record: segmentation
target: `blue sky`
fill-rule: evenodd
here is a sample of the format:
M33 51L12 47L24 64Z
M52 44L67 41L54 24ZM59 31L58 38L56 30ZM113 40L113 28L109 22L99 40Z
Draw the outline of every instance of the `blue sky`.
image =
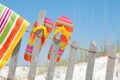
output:
M27 30L31 31L32 26L35 20L36 22L38 15L38 14L40 10L46 10L47 14L46 16L52 19L54 23L59 16L64 15L70 17L74 24L74 31L71 39L70 42L74 40L79 41L79 46L89 48L89 45L91 41L95 41L96 42L98 47L100 47L102 46L104 34L105 34L105 38L108 44L116 44L117 42L117 31L120 31L120 4L119 6L120 0L80 0L1 0L0 3L1 3L7 6L12 9L23 17L30 22L30 25ZM22 44L19 57L18 64L28 64L23 59L24 52L27 45L27 41L29 37L29 33L25 33L24 38L23 36ZM47 55L49 48L51 44L51 40L47 40L47 41L40 54L39 62L37 63L42 63L46 61L47 61ZM62 58L68 58L69 52L70 47L68 46L66 49L64 54ZM49 36L52 37L53 33ZM105 27L105 31L104 29ZM78 53L80 53L79 51Z

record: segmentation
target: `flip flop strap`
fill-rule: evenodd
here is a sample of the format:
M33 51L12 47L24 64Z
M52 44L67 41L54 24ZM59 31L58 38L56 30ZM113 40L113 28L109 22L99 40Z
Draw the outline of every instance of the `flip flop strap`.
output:
M70 36L70 35L66 29L65 28L63 24L61 28L60 26L59 28L55 30L54 35L53 37L59 33L61 30L62 32L62 34L66 36L67 42L67 44ZM62 47L63 50L67 45L64 45L66 46ZM53 41L54 43L54 40Z
M46 27L47 26L39 26L35 28L33 32L36 32L38 30L43 30L43 35L45 38L45 42L48 36L48 33ZM40 46L41 47L44 45Z

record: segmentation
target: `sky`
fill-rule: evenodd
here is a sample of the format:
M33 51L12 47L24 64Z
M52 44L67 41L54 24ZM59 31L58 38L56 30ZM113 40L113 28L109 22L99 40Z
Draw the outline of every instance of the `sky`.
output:
M30 24L28 28L26 29L29 31L31 31L33 23L37 20L40 10L46 10L46 17L48 17L52 19L55 24L57 18L60 16L64 15L69 17L73 22L74 26L74 31L71 38L70 43L73 41L78 41L80 47L84 47L89 48L89 45L91 41L95 41L97 45L97 47L101 47L103 44L103 40L105 39L107 44L112 44L116 45L118 36L118 31L120 31L120 0L0 0L0 3L10 8L16 12L24 18L30 22ZM28 65L29 63L25 62L23 58L28 41L29 37L29 33L25 33L23 37L20 51L19 56L18 64L21 65ZM52 42L51 40L47 40L46 44L45 44L40 53L39 58L38 64L41 64L47 61L47 56L50 46ZM70 46L68 46L65 50L64 55L63 53L62 59L67 58L68 58L69 53L70 49ZM53 34L53 31L50 35L51 38ZM80 51L77 52L80 53Z

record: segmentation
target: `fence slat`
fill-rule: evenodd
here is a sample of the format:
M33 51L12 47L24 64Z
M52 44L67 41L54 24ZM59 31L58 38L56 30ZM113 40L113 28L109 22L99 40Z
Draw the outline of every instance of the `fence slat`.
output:
M59 33L54 37L54 41L52 51L51 59L50 60L50 64L48 69L47 78L46 80L53 80L55 68L56 66L56 61L57 55L59 48L59 44L61 32Z
M71 47L69 56L67 69L66 76L65 80L72 80L74 68L74 63L75 65L77 51L78 47L78 43L75 41L73 41Z
M115 46L111 46L107 49L108 57L107 66L106 73L105 80L113 80L113 75L115 63L116 54L116 50Z
M40 48L40 42L41 44L40 40L41 41L39 37L43 36L42 35L42 32L40 31L38 31L36 32L37 36L40 36L35 38L35 42L33 50L32 58L31 62L28 76L28 80L34 80L35 78L36 73L37 65L39 54L41 49ZM44 24L44 20L46 15L46 11L44 9L42 12L41 10L38 18L38 25L43 25Z
M53 51L51 57L50 63L47 75L47 79L45 80L53 80L55 68L56 64L56 60L57 56L56 52L58 52L59 46L58 46L55 44L53 44L53 48L54 46Z
M94 67L95 58L97 50L96 49L96 43L95 42L91 42L90 44L89 53L88 61L86 75L86 79L84 80L92 80L93 73Z
M19 53L21 42L21 40L20 40L13 52L12 56L10 61L8 74L7 79L8 80L14 80L14 77L16 69L18 59Z

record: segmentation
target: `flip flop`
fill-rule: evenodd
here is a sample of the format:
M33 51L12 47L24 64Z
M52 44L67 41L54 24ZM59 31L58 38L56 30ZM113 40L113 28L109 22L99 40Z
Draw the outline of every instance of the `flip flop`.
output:
M52 32L53 24L52 20L48 18L45 18L44 25L45 26L37 26L37 22L34 23L32 30L30 34L29 42L27 46L26 51L24 55L24 60L29 61L27 62L31 62L32 54L34 43L34 39L35 41L36 34L35 34L37 30L42 30L43 32L41 40L40 48L42 48L46 41L50 33Z
M73 26L72 22L68 17L64 16L62 16L58 17L55 27L54 34L54 36L53 37L59 33L62 32L62 35L60 37L59 50L57 54L57 57L56 62L59 62L64 51L69 41L73 31ZM52 47L53 49L52 45L51 45L48 55L48 60L50 60L52 52ZM54 43L54 40L53 41Z
M27 27L29 24L29 22L27 21L11 9L1 4L0 5L0 69L7 63L12 54L12 53L14 50L16 46L21 39L24 34L25 30L26 32Z

